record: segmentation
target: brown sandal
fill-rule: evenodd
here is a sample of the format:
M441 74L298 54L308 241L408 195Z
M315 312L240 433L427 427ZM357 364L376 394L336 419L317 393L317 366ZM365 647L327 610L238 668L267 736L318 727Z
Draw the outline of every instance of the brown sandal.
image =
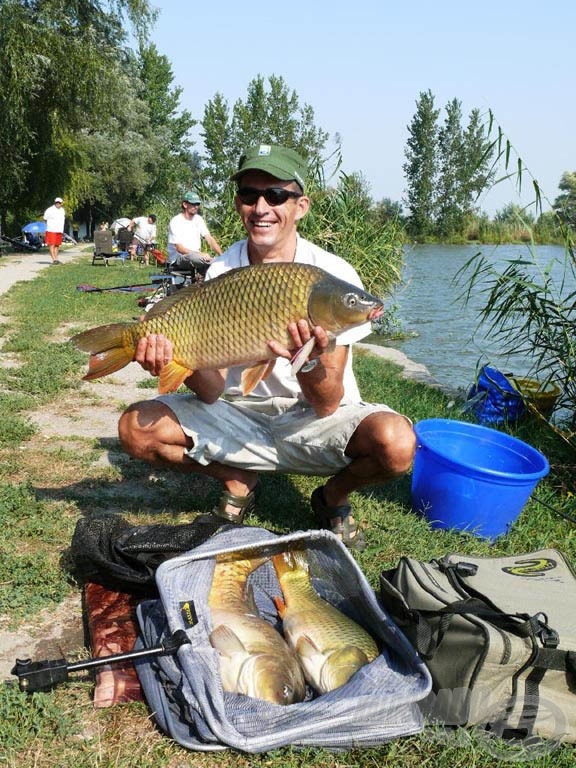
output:
M241 525L246 515L254 511L256 506L256 498L258 491L257 485L247 496L235 495L225 490L222 493L218 505L213 509L213 514L228 521L228 522ZM226 507L230 505L238 509L238 513L227 511Z
M352 511L350 505L345 505L330 507L326 504L324 493L324 485L315 489L311 496L311 505L316 517L319 527L329 530L337 536L348 549L359 551L365 550L365 542L363 532L356 523L350 520L350 516ZM336 518L341 518L342 523L334 524L331 521Z

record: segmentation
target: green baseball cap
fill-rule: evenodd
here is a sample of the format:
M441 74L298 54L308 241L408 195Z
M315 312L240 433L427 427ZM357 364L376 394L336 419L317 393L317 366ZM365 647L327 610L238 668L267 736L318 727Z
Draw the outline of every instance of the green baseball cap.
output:
M307 163L295 150L286 147L266 144L260 144L246 150L240 159L238 169L231 179L238 181L242 175L251 170L259 170L267 173L282 181L292 180L297 182L304 192L307 170Z
M201 200L198 194L194 190L189 190L183 195L182 200L183 202L187 202L191 204L200 204Z

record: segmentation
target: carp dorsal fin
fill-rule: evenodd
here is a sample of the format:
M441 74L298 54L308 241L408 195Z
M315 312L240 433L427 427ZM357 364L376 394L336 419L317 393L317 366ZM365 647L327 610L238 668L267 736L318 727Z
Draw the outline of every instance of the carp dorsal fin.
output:
M245 396L251 393L261 380L265 380L271 373L274 367L276 360L275 359L268 361L263 361L243 370L241 377L242 394Z
M180 385L184 383L185 379L193 373L193 371L177 362L173 360L162 368L159 378L158 390L160 394L164 394L176 391Z

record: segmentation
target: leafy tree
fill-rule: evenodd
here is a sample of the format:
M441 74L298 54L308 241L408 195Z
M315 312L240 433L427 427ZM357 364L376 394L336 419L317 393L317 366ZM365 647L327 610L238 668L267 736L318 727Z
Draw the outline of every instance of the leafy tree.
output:
M510 203L494 213L494 220L496 223L512 225L516 226L520 223L524 225L530 226L534 224L534 216L532 212L525 209L519 205L514 203Z
M553 209L563 221L569 224L573 227L576 226L576 171L563 173L559 185L561 193L555 200L553 204Z
M468 125L463 135L463 150L460 170L462 193L462 202L465 214L470 215L474 209L474 203L482 192L492 183L496 171L492 167L492 161L495 150L494 144L490 141L487 130L479 110L475 108L470 113Z
M295 91L291 91L282 77L272 75L266 80L259 75L249 83L245 100L237 99L231 112L223 96L218 93L205 106L201 132L206 152L200 179L210 197L216 200L225 197L224 189L229 176L235 171L242 151L249 146L259 143L283 144L294 148L309 160L321 156L328 139L328 134L315 126L313 108L306 104L302 105Z
M375 204L374 215L376 220L383 225L389 222L402 222L404 218L402 204L398 201L394 201L389 198L384 198Z
M433 93L429 90L420 93L416 112L408 129L410 135L405 152L407 161L403 167L407 179L406 204L408 211L407 225L411 234L418 236L425 236L433 232L436 212L435 192L438 173L438 122L439 110L435 109Z
M437 232L442 236L448 236L462 230L463 226L464 203L462 185L462 169L464 162L464 141L461 123L462 119L461 102L454 98L446 107L446 116L444 124L439 133L438 149L439 153L439 175L436 193L437 216L436 225Z
M180 145L183 157L176 150L177 139L183 137L191 120L186 112L177 118L174 112L178 91L169 91L167 62L143 46L155 14L147 0L113 0L97 2L78 0L6 0L0 6L0 89L10 108L0 114L0 162L2 166L2 184L0 188L0 212L14 220L38 214L56 191L65 194L68 211L86 202L113 200L115 193L108 188L102 193L103 181L115 172L112 189L122 187L128 200L137 199L152 188L167 188L166 177L183 175L172 172L175 160L182 170L189 162L188 147ZM127 18L140 42L143 56L140 69L135 65L132 54L125 49ZM139 98L143 91L152 97L147 102ZM149 79L144 87L140 76Z
M140 43L137 65L140 84L139 97L148 105L150 126L156 137L160 139L159 156L159 168L165 171L151 178L147 197L158 199L165 195L177 195L183 186L188 185L193 164L193 158L191 153L192 143L189 137L190 130L197 122L188 110L179 111L179 107L182 88L171 88L173 80L173 72L168 58L160 54L154 44L147 45Z

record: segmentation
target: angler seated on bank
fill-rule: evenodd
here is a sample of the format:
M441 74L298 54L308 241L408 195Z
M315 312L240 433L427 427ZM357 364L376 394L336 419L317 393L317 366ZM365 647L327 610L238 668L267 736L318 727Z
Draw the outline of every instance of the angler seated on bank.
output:
M245 398L240 389L241 366L222 370L197 370L184 381L191 393L166 395L129 406L119 421L119 436L127 453L152 464L210 476L222 482L223 492L214 514L238 524L256 508L258 474L270 471L327 477L326 482L312 493L311 504L318 527L331 529L350 549L363 549L364 533L353 517L348 495L362 487L383 483L408 471L415 452L415 437L410 420L385 405L362 402L352 368L352 344L370 333L370 322L339 334L335 345L330 345L327 331L320 326L310 327L306 318L289 325L290 349L272 341L268 344L278 358L271 373ZM297 224L309 211L310 201L306 194L306 162L294 150L279 146L259 145L245 151L232 178L237 184L235 206L248 236L212 262L205 279L209 280L233 268L275 262L312 264L354 285L362 286L358 273L343 259L325 251L297 235ZM134 359L154 376L172 359L172 343L162 334L151 334L139 341ZM311 339L315 339L309 361L293 376L289 359Z

